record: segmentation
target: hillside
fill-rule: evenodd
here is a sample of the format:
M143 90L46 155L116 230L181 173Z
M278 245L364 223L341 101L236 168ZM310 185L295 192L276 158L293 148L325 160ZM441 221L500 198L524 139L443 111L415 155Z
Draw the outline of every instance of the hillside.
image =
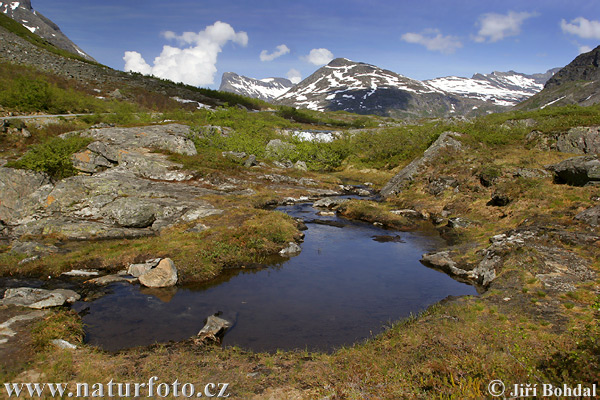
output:
M230 72L225 72L222 76L221 83L219 89L221 91L229 92L252 98L256 98L268 102L272 102L292 87L293 83L287 79L283 78L276 78L254 79L243 76Z
M581 54L547 81L542 91L517 106L518 109L527 110L552 106L562 106L572 104L587 106L600 103L600 45L589 52Z

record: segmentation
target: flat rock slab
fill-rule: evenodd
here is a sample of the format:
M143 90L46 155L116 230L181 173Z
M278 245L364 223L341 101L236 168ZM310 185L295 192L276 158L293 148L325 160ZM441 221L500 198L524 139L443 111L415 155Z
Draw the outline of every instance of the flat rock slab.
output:
M65 289L48 290L44 289L24 287L19 288L10 288L5 291L4 298L0 301L0 305L13 305L24 306L35 309L40 309L50 307L60 306L66 303L71 303L80 299L80 295L71 290Z

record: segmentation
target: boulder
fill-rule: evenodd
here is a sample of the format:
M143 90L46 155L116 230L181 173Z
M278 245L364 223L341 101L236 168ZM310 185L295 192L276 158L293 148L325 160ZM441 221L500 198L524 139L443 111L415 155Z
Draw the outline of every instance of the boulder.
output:
M155 288L164 287L168 287L176 285L178 278L177 270L173 262L169 257L161 260L157 266L149 271L139 276L139 280L142 285Z
M590 208L581 212L575 216L575 219L583 222L588 224L592 226L600 226L600 206L597 206Z
M284 142L279 139L272 139L266 146L265 154L268 158L275 159L282 159L289 158L290 153L295 152L296 146L290 143Z
M384 198L398 193L423 170L426 165L432 162L441 156L448 154L449 151L462 151L463 145L456 139L461 136L459 133L447 131L441 134L439 138L425 151L422 157L414 160L394 176L382 189L380 193Z
M302 171L306 171L309 169L304 161L296 161L296 163L294 163L294 168Z
M156 205L142 199L135 197L119 197L103 209L103 214L112 222L122 227L139 228L143 228L151 226L156 219L156 214L157 212Z
M505 192L498 190L493 192L491 199L487 204L488 205L499 207L503 207L507 205L511 202L511 198Z
M255 155L251 154L246 160L244 163L244 166L248 168L254 166L258 165L257 160Z
M579 157L570 158L559 163L547 166L546 168L554 172L555 180L556 183L562 183L574 186L583 186L591 184L600 184L600 161L597 156L581 156Z
M293 242L290 242L278 253L282 256L287 256L287 257L298 254L301 252L301 247L297 244Z
M44 289L24 287L19 288L10 288L5 291L4 298L0 301L0 305L15 305L24 306L35 309L39 309L49 307L60 306L66 303L72 303L80 299L80 295L71 290L65 289L48 290Z
M556 141L556 147L558 151L567 153L586 154L593 154L600 155L600 126L595 126L593 127L578 127L572 128L567 132L559 135Z
M138 278L142 275L158 265L161 259L157 257L157 259L148 260L144 263L136 264L131 264L128 268L127 273L132 276Z
M427 190L431 195L437 196L443 193L446 189L451 188L457 188L459 184L455 178L447 176L440 176L438 177L429 177L428 181Z
M16 220L22 216L30 213L27 207L29 204L28 198L37 190L50 182L49 177L42 173L32 171L17 169L0 167L0 220L10 223Z

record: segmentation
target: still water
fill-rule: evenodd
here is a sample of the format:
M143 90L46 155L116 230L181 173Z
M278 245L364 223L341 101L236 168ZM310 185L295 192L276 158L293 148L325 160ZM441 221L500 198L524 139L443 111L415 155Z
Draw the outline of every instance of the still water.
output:
M217 313L234 324L223 339L223 345L258 351L273 351L277 349L302 349L328 351L366 339L382 331L385 325L418 312L450 295L477 295L474 287L456 281L445 274L426 267L419 262L422 254L440 247L444 242L432 233L388 231L366 223L350 221L335 217L319 217L309 203L278 208L307 222L308 228L300 255L287 259L281 259L260 269L233 271L208 284L157 290L118 282L109 287L111 293L91 303L78 302L73 307L78 311L83 311L87 342L110 350L190 338L201 329L207 316ZM338 225L334 226L311 222L316 219Z

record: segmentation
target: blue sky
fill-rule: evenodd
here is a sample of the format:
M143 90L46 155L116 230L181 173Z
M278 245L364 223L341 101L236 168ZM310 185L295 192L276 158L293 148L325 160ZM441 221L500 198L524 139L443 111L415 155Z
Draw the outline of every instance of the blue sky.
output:
M176 0L32 0L33 7L58 24L66 35L100 62L116 69L125 69L125 54L130 68L205 87L218 88L222 73L229 71L256 78L295 76L307 77L331 57L343 57L376 65L415 79L428 79L447 75L470 76L475 73L513 70L526 73L544 72L550 68L566 65L582 51L600 45L600 2L587 0L471 1L426 0L416 1L352 0L207 1Z

